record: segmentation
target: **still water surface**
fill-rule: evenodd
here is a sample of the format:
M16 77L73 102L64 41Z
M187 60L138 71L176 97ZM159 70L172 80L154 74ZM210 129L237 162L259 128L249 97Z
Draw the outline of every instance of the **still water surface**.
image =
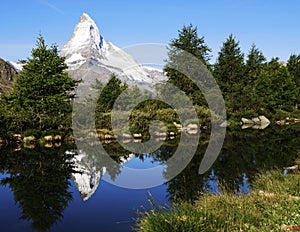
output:
M264 130L228 131L222 151L211 169L203 175L198 175L198 169L209 140L209 136L202 133L197 152L192 161L184 171L174 179L154 188L142 190L131 190L118 187L104 181L104 178L117 179L122 175L122 166L142 169L151 168L163 163L175 153L178 144L177 140L166 141L160 149L152 154L132 154L116 143L104 144L105 149L119 165L117 168L102 167L100 157L90 157L88 152L77 152L75 145L67 145L57 148L47 148L37 147L33 149L24 148L20 150L9 148L0 150L0 231L10 232L43 231L60 232L71 231L75 232L87 231L91 232L108 231L131 231L138 211L151 210L150 202L154 201L156 205L166 205L178 200L192 201L200 198L200 192L221 193L223 188L238 194L247 194L251 189L251 184L256 176L260 173L275 168L280 169L292 165L294 160L299 156L300 144L300 129L298 125L286 127L270 127Z

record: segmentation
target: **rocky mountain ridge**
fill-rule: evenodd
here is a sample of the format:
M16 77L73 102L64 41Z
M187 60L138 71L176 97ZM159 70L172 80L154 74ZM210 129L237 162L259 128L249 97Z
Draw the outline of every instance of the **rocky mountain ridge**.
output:
M11 64L0 58L0 94L6 93L8 92L12 89L13 81L18 72L17 71L12 64Z

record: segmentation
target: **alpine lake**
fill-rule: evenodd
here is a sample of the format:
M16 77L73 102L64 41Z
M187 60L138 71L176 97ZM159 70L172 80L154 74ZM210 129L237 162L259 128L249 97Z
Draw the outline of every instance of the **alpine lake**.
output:
M199 143L196 154L188 165L179 175L159 186L147 189L128 189L119 187L113 184L122 174L122 168L127 167L141 169L148 169L164 163L173 155L178 146L179 138L168 140L156 151L150 154L133 154L122 147L117 142L111 141L101 143L105 150L118 165L112 168L103 166L101 159L95 156L89 157L88 151L83 154L77 149L75 144L54 145L47 147L37 145L32 147L12 148L0 148L0 213L1 217L0 226L0 231L9 232L49 231L54 232L79 232L86 231L91 232L132 231L135 227L135 221L142 213L154 207L169 205L174 201L180 200L191 201L201 198L201 193L221 193L223 187L237 194L248 194L251 190L251 186L256 176L263 172L275 169L282 170L284 175L284 167L292 166L299 155L300 147L300 124L280 126L274 125L262 130L250 129L232 131L228 127L222 150L211 168L206 173L199 175L198 170L208 144L210 136L209 131L201 131ZM111 179L110 183L104 179Z

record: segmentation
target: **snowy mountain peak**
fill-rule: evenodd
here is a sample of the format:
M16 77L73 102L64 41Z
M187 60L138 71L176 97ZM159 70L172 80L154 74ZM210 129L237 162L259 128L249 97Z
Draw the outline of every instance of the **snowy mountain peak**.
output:
M80 22L87 21L94 22L92 19L87 13L83 13L80 18Z
M71 38L67 44L63 47L61 51L61 55L67 58L66 62L69 66L80 65L84 63L89 59L94 59L96 60L100 58L105 56L106 51L105 46L105 42L100 34L99 30L96 24L90 16L85 13L83 13L78 24L76 26L73 33Z
M80 193L81 198L85 201L92 197L92 196L96 191L99 186L101 179L106 173L106 167L101 166L98 158L92 155L87 154L84 152L75 151L66 151L66 154L72 154L74 157L70 160L74 165L74 171L72 174L72 178L74 182L76 187ZM120 157L120 162L119 164L121 168L125 162L126 163L136 156L133 154L129 154L128 156L124 156Z
M159 78L153 77L147 69L137 62L127 53L110 42L106 41L101 35L97 26L93 19L88 14L83 13L80 18L79 22L76 26L70 39L67 44L62 47L61 54L62 56L66 57L66 63L68 66L69 73L73 79L82 79L85 85L89 85L94 83L96 78L105 83L108 81L112 73L116 74L118 78L130 85L136 85L148 89L152 89L153 85L164 78L162 72Z
M101 168L97 168L97 160L92 156L90 156L85 153L79 153L76 151L67 151L65 152L74 155L74 156L71 160L72 163L74 163L74 173L72 173L72 177L74 181L76 187L80 193L81 198L85 201L87 200L94 194L98 187L101 179L103 175L104 175L106 171L105 167Z

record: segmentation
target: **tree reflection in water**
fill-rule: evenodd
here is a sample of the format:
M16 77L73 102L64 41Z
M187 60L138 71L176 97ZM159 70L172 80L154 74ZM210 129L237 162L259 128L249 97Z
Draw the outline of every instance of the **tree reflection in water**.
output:
M250 129L242 131L227 131L226 137L221 151L218 158L209 171L199 176L198 170L206 149L209 139L209 135L202 133L197 151L193 159L185 169L177 176L173 179L167 182L167 186L168 196L171 201L182 200L191 202L200 197L202 192L213 191L211 192L225 190L237 193L248 192L244 189L246 180L250 187L256 176L260 173L273 169L277 169L281 170L285 167L293 164L294 160L298 157L300 149L300 125L295 125L288 127L270 127L264 130L256 130ZM153 154L156 160L162 162L172 156L176 150L177 145L176 141L169 141L157 152Z
M193 159L181 173L173 179L167 182L167 192L162 193L172 201L182 200L192 202L200 197L202 192L227 190L238 193L242 192L246 177L250 186L258 174L274 168L281 169L292 164L298 156L300 148L300 125L288 127L270 127L264 130L227 131L223 148L216 161L208 172L202 175L197 174L209 140L209 135L202 133L197 151ZM66 150L74 150L74 147L63 147L59 148L47 148L23 149L19 151L5 150L0 150L0 173L7 174L7 178L1 180L0 184L8 186L13 192L15 201L19 205L22 212L21 219L31 221L33 230L45 231L51 228L54 224L63 219L63 212L73 198L69 190L71 177L76 169L73 158L76 152L66 152ZM122 163L129 158L130 151L126 151L117 143L104 145L105 150L111 155L115 163L101 156L88 157L92 150L84 151L87 156L87 164L90 158L96 171L106 167L106 173L113 179L122 173ZM151 154L135 154L135 159L140 159L142 164L144 159L149 159L154 162L163 163L173 155L176 150L178 143L177 139L166 141L159 150ZM165 175L167 176L172 167L167 167Z
M32 150L28 149L24 149L17 151L8 150L5 152L2 151L0 157L0 173L9 173L9 177L1 180L0 184L9 186L13 193L15 201L19 206L22 212L20 219L31 221L32 223L32 228L38 231L46 231L51 228L54 224L62 219L64 210L72 199L72 193L68 190L70 186L69 180L73 169L72 164L67 160L71 160L70 154L65 153L66 148L62 149L57 149L53 148L47 149L38 147Z

